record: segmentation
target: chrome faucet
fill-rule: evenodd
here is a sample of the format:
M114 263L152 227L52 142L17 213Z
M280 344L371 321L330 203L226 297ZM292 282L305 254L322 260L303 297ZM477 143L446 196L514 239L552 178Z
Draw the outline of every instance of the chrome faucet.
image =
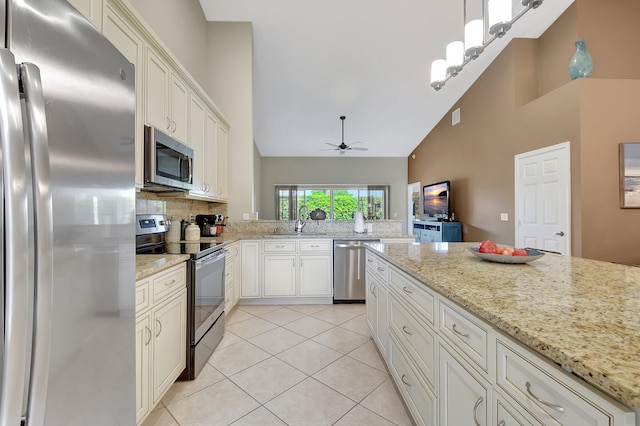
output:
M294 229L296 233L301 233L303 228L306 224L303 220L302 211L306 209L307 217L309 214L309 210L306 204L301 206L298 212L298 218L295 223L295 227Z

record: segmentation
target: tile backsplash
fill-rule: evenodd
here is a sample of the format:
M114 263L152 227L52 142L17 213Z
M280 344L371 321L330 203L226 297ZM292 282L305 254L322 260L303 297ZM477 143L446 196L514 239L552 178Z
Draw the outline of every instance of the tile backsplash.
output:
M227 204L175 198L163 197L159 196L155 193L146 191L141 191L136 194L136 214L165 214L169 218L182 219L189 220L190 215L205 214L222 214L226 216L228 211Z

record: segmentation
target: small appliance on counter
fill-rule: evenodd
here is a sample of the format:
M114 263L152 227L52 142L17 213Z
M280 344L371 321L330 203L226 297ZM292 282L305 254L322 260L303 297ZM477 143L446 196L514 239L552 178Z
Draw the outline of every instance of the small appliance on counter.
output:
M363 214L362 212L356 212L355 215L354 232L359 233L364 233L365 231L364 221Z
M209 214L207 215L196 215L196 222L200 229L200 235L203 237L216 237L220 235L223 231L225 217L221 214Z

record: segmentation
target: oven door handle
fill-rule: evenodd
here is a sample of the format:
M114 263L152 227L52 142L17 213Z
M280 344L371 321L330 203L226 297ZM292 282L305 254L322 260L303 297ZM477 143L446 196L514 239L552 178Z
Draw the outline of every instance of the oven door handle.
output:
M221 259L223 259L227 252L227 250L221 250L216 252L201 259L196 260L194 261L196 270L197 269L199 269L211 263L213 263Z

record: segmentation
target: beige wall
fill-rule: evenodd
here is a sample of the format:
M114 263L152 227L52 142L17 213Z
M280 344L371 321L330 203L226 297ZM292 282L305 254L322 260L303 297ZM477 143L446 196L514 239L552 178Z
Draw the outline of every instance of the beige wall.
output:
M618 142L640 140L640 109L638 97L640 70L633 46L640 38L640 28L633 17L640 16L640 3L627 0L600 2L596 0L577 0L539 40L514 40L501 54L453 108L461 107L461 124L451 127L448 113L415 150L416 159L408 158L408 181L434 182L452 180L452 207L457 219L463 222L463 238L467 241L477 241L488 238L507 244L514 244L514 222L500 222L501 211L514 215L514 155L565 141L571 142L572 212L572 251L574 255L619 262L640 262L638 243L640 239L640 210L620 210L618 198ZM567 70L577 37L584 37L595 63L591 79L571 81ZM621 71L620 66L634 69Z
M324 157L320 158L298 157L262 157L261 187L260 189L262 210L260 214L260 219L275 219L276 212L275 201L275 185L280 184L357 184L390 185L390 219L403 220L403 230L406 231L407 201L407 163L405 158L340 158Z
M152 29L186 69L206 91L208 78L207 65L207 22L198 0L129 0Z
M245 213L252 214L256 209L254 203L255 196L254 179L255 167L254 163L253 112L253 33L251 23L210 22L208 28L209 79L206 88L211 96L230 122L228 154L228 166L229 215L230 221L241 221Z

